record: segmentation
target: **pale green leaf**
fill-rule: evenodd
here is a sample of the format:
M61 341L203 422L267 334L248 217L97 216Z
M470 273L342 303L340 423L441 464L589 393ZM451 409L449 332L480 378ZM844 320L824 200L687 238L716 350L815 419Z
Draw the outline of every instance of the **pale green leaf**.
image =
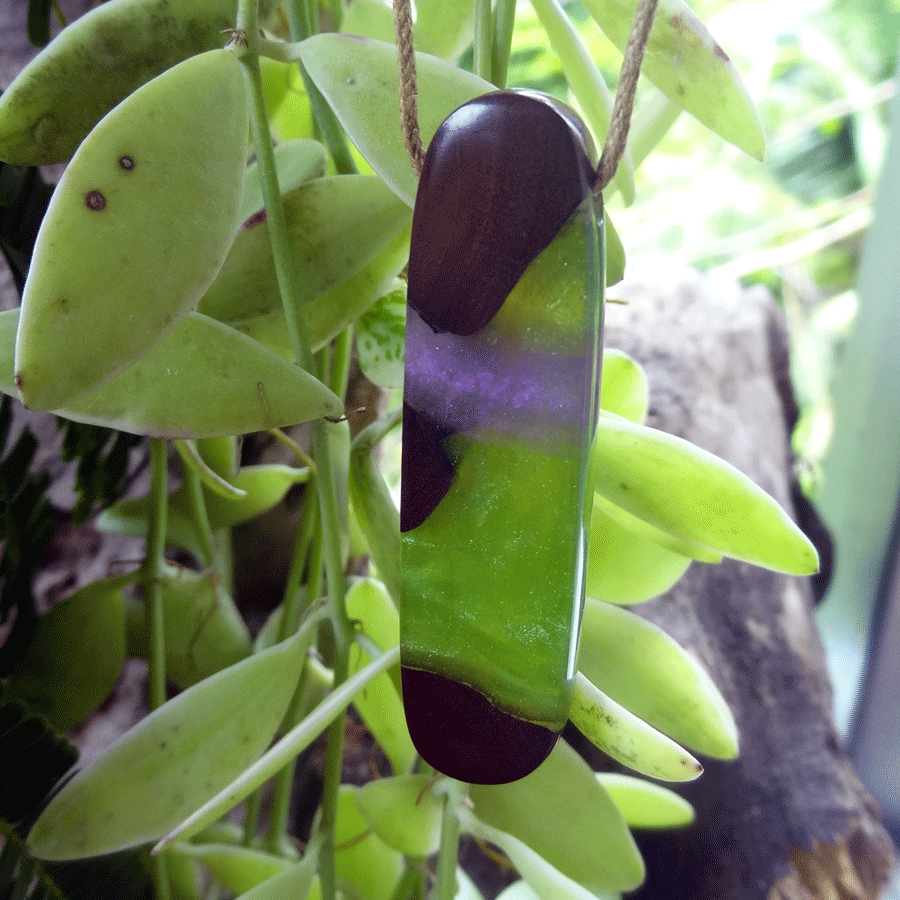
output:
M706 126L757 159L762 159L765 149L765 137L759 116L739 75L727 55L689 6L681 0L660 0L642 64L642 73L676 104L691 113ZM585 7L615 45L624 52L633 21L638 0L584 0Z
M596 773L597 779L613 800L622 813L630 828L667 828L682 827L690 824L694 821L695 813L692 805L674 792L662 786L623 774L613 773Z
M587 764L564 742L558 742L551 754L538 769L519 781L503 785L471 785L470 792L474 814L480 822L499 833L505 833L522 848L523 859L536 856L541 859L534 862L543 872L548 866L558 875L589 891L624 890L636 888L644 877L643 862L618 810L596 781ZM540 894L540 889L526 871L520 870ZM509 853L509 846L497 844Z
M734 759L738 752L737 728L726 701L709 675L697 661L659 628L632 612L587 597L583 613L578 666L586 678L604 693L631 712L682 745L714 758Z
M597 688L580 671L576 676L569 719L589 740L615 760L642 774L668 781L690 781L701 774L702 766L676 743L617 703Z
M157 709L119 739L106 753L66 783L37 820L28 838L33 855L40 859L67 860L110 853L149 842L161 836L247 768L271 741L295 690L304 657L298 651L300 635L207 678Z
M594 445L593 464L596 491L618 506L661 529L722 554L789 574L808 575L818 570L818 556L812 544L777 502L730 464L680 438L633 423L609 413L601 413Z

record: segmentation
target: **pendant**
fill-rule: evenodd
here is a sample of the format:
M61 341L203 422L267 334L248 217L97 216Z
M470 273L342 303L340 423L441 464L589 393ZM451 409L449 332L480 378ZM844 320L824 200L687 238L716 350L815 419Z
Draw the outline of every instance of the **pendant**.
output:
M495 784L517 780L535 769L551 751L568 716L584 590L589 458L598 405L603 303L602 207L592 196L597 162L589 134L574 112L556 99L532 92L497 91L462 105L443 122L428 148L416 198L409 263L401 492L401 665L404 706L410 734L421 757L441 773L468 783Z

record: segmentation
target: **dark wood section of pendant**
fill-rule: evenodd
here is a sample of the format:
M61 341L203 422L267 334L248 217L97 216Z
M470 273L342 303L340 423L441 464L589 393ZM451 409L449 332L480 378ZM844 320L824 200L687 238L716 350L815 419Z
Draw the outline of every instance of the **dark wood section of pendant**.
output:
M445 676L404 666L401 670L404 708L411 737L423 759L441 773L466 783L483 784L502 784L517 780L529 774L546 759L559 737L559 733L500 711L477 690Z
M453 466L442 449L442 442L451 432L404 403L403 408L403 425L401 473L401 532L406 532L422 524L440 502L449 489L455 473Z
M573 125L574 114L561 114L563 104L525 92L499 91L476 99L454 110L439 128L429 146L420 179L413 219L408 277L408 303L434 331L470 335L480 330L493 318L530 263L549 245L592 188L595 178L588 138Z

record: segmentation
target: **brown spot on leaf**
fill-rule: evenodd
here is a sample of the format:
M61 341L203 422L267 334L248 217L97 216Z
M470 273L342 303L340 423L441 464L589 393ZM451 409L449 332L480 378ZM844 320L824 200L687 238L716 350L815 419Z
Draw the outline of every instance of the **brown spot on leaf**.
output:
M15 373L14 378L14 382L17 388L21 390L23 382L23 379L20 373Z
M88 208L94 211L100 211L104 209L106 205L106 199L102 192L94 190L87 193L84 198L85 204Z
M249 217L245 222L242 229L249 230L261 224L266 221L266 209L262 209Z
M670 20L670 24L677 30L681 30L682 26L682 18L678 15L673 15Z
M130 171L135 168L135 160L131 156L125 155L119 158L119 164L123 170Z
M729 63L731 58L728 55L718 43L715 43L713 48L716 56L724 62Z

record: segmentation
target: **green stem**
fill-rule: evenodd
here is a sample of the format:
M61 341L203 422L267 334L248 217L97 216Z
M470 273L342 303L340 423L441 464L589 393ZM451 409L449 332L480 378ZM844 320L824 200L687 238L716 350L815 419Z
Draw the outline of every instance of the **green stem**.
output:
M309 372L314 372L313 357L303 317L303 296L299 286L293 250L290 246L278 184L270 130L265 107L258 59L255 47L258 37L256 29L255 4L252 0L240 0L238 26L244 28L249 50L241 59L248 76L252 98L251 129L257 156L275 267L296 361ZM346 613L340 518L337 504L336 465L325 421L319 420L312 423L312 444L316 470L329 604L328 611L335 643L334 688L338 688L347 678L352 629ZM330 727L326 758L320 826L322 841L319 864L323 900L334 900L336 893L334 835L342 763L344 726L346 714L344 709ZM292 27L299 26L301 9L296 0L287 5Z
M491 26L491 5L490 0L477 0L475 25L474 48L474 62L475 74L491 82L492 31Z
M202 482L196 470L189 466L184 466L184 482L187 489L193 521L196 530L204 565L208 568L214 568L216 560L216 552L214 539L207 511Z
M244 833L242 843L244 847L250 847L254 844L256 830L259 822L261 809L261 789L257 789L248 797L245 805L244 824Z
M352 356L353 342L353 328L352 324L346 328L335 338L333 346L333 354L329 387L340 397L344 397L348 387Z
M304 493L300 522L289 568L282 606L282 614L277 637L277 642L283 641L296 630L299 621L300 589L304 572L306 568L312 540L318 521L318 510L317 493L315 480L311 479ZM307 591L307 604L311 603L317 596ZM321 568L321 555L319 564Z
M151 482L150 493L150 516L143 572L148 643L148 704L151 710L161 707L166 700L165 648L161 579L161 573L164 557L167 516L167 447L164 439L156 438L150 441ZM153 859L152 871L158 900L169 900L171 893L165 857L159 856Z
M143 573L148 644L148 701L151 711L165 704L165 649L161 578L165 544L167 512L167 447L164 439L156 438L150 441L151 479L150 496L150 515Z
M266 848L273 854L280 854L287 828L294 766L293 761L278 773L275 780ZM301 565L298 560L300 546L303 541L304 523L301 522L295 557L292 561L292 570L296 565L301 571L306 562L306 550L309 550L309 578L307 584L307 607L320 596L322 584L322 566L323 544L321 529L312 534L312 547L307 540ZM301 722L303 714L302 704L305 692L305 679L302 675L285 716L285 724L288 731ZM294 590L293 603L289 604L290 596L285 597L281 626L283 631L286 622L293 633L296 627L288 618L293 619L299 591L299 581ZM308 491L304 499L304 507L315 509L316 492L313 485L312 494ZM311 514L309 518L312 530L319 517Z
M498 88L506 88L508 70L515 19L516 0L497 0L494 16L492 59L491 57L493 82Z
M52 4L52 8L59 24L62 28L66 27L68 23L65 15L59 3L59 0L53 0Z
M401 879L398 883L391 897L391 900L407 900L415 894L417 883L421 881L421 872L417 866L417 861L407 860L407 866Z
M460 832L460 824L456 813L461 787L458 782L448 782L442 818L441 834L436 871L436 900L454 900L457 891L456 880L456 873Z
M343 5L342 0L331 0L330 4L330 8L335 27L335 30L339 31L343 20Z
M358 171L345 134L333 111L308 75L302 63L298 59L298 66L315 120L321 131L325 143L332 157L338 174L352 174ZM308 19L304 12L302 0L290 0L285 7L293 41L301 41L315 34L315 22Z

